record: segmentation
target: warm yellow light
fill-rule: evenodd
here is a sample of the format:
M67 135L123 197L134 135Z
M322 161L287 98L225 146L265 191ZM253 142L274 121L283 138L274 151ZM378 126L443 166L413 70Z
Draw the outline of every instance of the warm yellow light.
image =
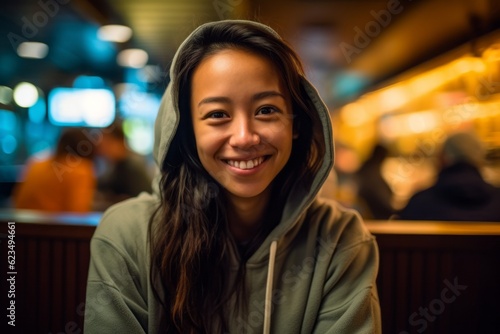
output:
M408 129L413 133L422 133L430 131L435 128L438 124L437 117L436 113L428 111L426 112L422 112L414 113L407 115L406 121L408 125Z
M379 124L379 132L381 137L385 140L393 140L397 138L400 135L397 129L397 120L394 119L394 117L389 117L391 118L383 119Z
M382 110L387 112L395 110L403 106L410 100L410 96L405 86L398 84L398 85L384 90L380 93L379 98L379 103Z
M453 71L458 74L463 74L468 72L471 70L470 67L470 62L469 60L465 58L461 58L451 63L450 66L451 71Z
M374 119L372 114L360 103L350 103L343 107L340 112L341 120L350 126L354 127L359 126Z
M481 72L485 71L486 67L482 59L475 57L464 57L455 61L450 64L451 70L450 72L455 74L454 77L458 77L463 74L474 71L475 72Z
M414 95L416 97L426 94L436 89L442 85L447 79L442 71L438 70L434 70L417 76L409 80L408 85L409 89Z
M482 59L478 58L472 58L471 61L471 65L472 71L476 72L477 73L481 73L485 71L486 71L487 68L485 63Z
M500 44L497 43L492 45L487 49L484 51L482 56L486 61L493 62L500 61Z
M379 128L381 135L384 139L391 140L416 134L420 134L428 132L439 126L440 124L439 114L434 111L421 111L419 112L392 116L382 119L379 125Z

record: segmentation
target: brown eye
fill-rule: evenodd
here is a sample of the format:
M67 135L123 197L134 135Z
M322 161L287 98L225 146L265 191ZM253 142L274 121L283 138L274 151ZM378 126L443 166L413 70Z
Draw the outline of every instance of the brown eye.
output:
M260 108L257 113L257 114L266 115L271 114L278 111L276 108L268 106L266 106L261 108Z
M213 112L209 114L207 118L224 118L226 116L224 112L218 111L217 112Z

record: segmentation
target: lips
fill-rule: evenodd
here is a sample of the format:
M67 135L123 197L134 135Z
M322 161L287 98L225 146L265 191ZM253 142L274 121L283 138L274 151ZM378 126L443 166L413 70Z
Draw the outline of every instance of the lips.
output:
M225 160L226 163L231 166L239 169L246 170L254 168L258 166L265 160L265 156L262 156L257 158L246 160Z

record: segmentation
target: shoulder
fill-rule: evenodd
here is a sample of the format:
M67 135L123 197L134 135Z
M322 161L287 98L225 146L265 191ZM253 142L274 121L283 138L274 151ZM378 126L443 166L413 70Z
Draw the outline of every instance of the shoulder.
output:
M415 205L420 206L424 203L434 204L441 201L441 197L439 196L438 195L437 188L434 184L433 186L423 189L417 191L412 195L408 201L407 206L411 206L410 207Z
M356 210L345 207L335 200L325 199L322 198L315 201L311 206L308 211L307 217L309 225L317 225L317 229L318 238L325 240L326 237L329 243L334 243L337 247L348 248L361 243L370 243L374 242L374 238L367 228L361 216Z
M33 158L27 162L25 168L25 172L28 173L41 172L43 171L44 173L51 170L52 168L53 160L51 159L44 159L42 160L34 159Z
M429 217L435 216L435 212L439 212L449 206L448 202L444 201L441 196L439 196L435 186L431 186L431 187L415 192L409 199L402 209L397 214L398 219L405 220L422 220L429 219Z
M84 158L80 158L77 162L73 164L69 164L65 167L68 169L64 171L66 171L68 175L70 175L74 178L78 178L82 177L89 178L94 178L94 165L92 160Z
M147 194L141 194L140 196L129 199L114 205L105 211L97 227L92 239L93 242L98 242L107 243L121 253L135 253L138 249L146 246L148 233L149 222L150 218L158 204L158 199L154 196Z

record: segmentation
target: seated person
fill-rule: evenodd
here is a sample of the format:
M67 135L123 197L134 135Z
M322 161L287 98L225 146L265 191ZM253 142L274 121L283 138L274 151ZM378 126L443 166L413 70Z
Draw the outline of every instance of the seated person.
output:
M440 170L436 183L432 186L413 195L406 206L399 214L399 219L406 220L432 220L455 221L500 221L500 189L484 181L480 173L480 168L484 162L484 150L480 141L472 134L461 132L449 136L444 143L439 156Z
M384 178L382 174L382 165L388 156L389 152L387 148L380 144L376 144L372 150L371 154L355 174L358 186L357 195L360 207L360 213L367 219L378 219L383 220L388 219L393 215L394 211L392 204L394 195L392 189L388 183Z
M128 149L125 142L126 138L122 126L121 122L115 122L108 127L102 130L102 140L97 145L97 151L99 156L103 158L105 167L103 172L98 178L98 194L96 197L96 210L103 210L113 204L137 195L143 191L151 193L152 189L151 185L152 179L146 165L146 160L142 157Z
M95 152L95 148L85 135L81 128L70 128L63 132L59 140L54 154L47 159L42 160L32 159L27 165L23 179L13 190L13 203L15 208L39 210L51 212L91 212L96 183L94 172L94 164L92 159Z
M317 194L331 170L333 162L333 140L329 112L315 89L306 79L298 55L270 28L254 21L212 21L195 30L176 53L171 69L171 79L156 119L154 156L160 170L153 195L142 195L115 206L104 214L92 238L84 325L86 333L381 333L381 321L376 282L378 267L378 253L376 241L355 211L346 209L333 200L318 199Z

